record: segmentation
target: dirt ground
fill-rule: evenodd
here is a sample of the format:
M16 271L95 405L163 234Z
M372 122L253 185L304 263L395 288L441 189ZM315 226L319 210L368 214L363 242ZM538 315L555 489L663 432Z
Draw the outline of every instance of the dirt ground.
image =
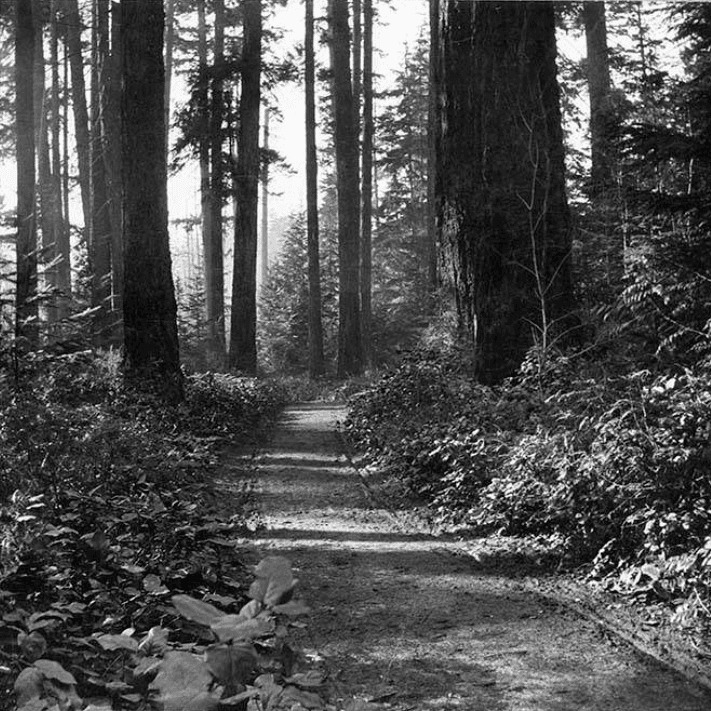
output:
M709 711L711 696L678 674L646 658L604 631L603 627L572 612L569 607L531 592L530 584L463 553L461 544L425 534L377 505L345 455L335 431L337 422L345 417L344 409L331 405L305 405L288 409L258 461L257 496L264 524L254 541L261 555L276 554L288 557L298 572L301 594L313 609L304 643L309 657L329 670L333 701L358 697L398 711L421 709L462 709L488 711Z

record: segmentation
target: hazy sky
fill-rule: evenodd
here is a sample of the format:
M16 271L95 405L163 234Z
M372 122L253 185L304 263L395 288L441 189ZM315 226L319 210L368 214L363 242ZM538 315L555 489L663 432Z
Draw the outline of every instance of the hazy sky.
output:
M278 172L273 174L270 192L270 214L274 220L305 208L305 180L303 169L305 148L304 141L304 91L302 85L289 85L279 89L276 93L278 107L284 117L280 120L274 119L270 122L271 146L283 156L295 172L290 175ZM414 41L427 17L428 0L394 0L391 7L382 7L380 21L374 32L374 44L379 54L374 58L374 71L384 77L383 83L402 62L406 43ZM196 168L174 185L171 194L171 218L185 217L199 213L198 176ZM304 27L304 6L302 0L289 0L286 7L277 9L271 23L285 30L284 47L303 43ZM316 0L316 16L326 13ZM323 51L321 61L328 62L327 54Z

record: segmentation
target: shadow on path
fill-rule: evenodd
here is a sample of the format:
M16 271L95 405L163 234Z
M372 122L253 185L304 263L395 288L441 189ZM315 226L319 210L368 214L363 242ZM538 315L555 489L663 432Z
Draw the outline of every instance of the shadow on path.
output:
M313 609L306 645L327 662L336 698L362 697L387 702L391 710L456 709L497 711L709 711L709 698L683 679L640 658L625 648L614 648L593 625L552 604L531 596L515 580L495 575L462 556L447 541L401 530L389 513L372 505L358 476L342 454L335 432L337 420L346 416L342 408L331 405L296 406L285 413L269 447L259 459L258 486L266 526L255 541L265 554L286 555L297 569L302 595Z

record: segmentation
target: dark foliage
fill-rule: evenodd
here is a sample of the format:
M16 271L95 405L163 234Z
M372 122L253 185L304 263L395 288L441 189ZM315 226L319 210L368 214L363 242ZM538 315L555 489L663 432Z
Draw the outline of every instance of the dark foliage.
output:
M595 575L610 575L618 587L681 606L697 600L708 602L708 527L711 514L711 488L708 477L711 410L711 373L707 360L675 373L623 370L612 375L605 364L560 355L549 359L544 370L533 353L518 376L498 387L485 387L474 382L462 368L459 355L422 354L407 360L399 369L353 400L347 430L356 446L406 488L404 493L425 501L440 519L512 535L549 535L562 547L569 562L591 564Z
M223 375L199 375L186 377L186 399L180 406L168 407L158 398L128 389L120 380L117 355L98 358L82 355L36 361L34 376L14 388L12 378L4 381L1 388L0 505L0 611L1 649L17 673L36 658L27 650L26 635L41 635L48 657L73 671L81 695L113 695L111 684L124 683L123 663L90 642L98 634L118 634L129 628L145 633L171 615L165 597L170 591L233 597L239 602L245 574L241 553L228 542L229 536L242 534L253 524L248 481L236 488L231 511L225 514L213 486L219 444L226 441L247 445L280 405L280 392L269 384Z

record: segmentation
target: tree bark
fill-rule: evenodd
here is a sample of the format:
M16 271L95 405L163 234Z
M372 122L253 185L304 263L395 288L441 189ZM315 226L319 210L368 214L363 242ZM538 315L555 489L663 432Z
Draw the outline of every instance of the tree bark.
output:
M314 52L314 17L313 0L305 0L305 91L306 163L307 240L307 252L309 287L309 370L312 377L322 376L325 371L324 356L320 266L318 199L318 169L316 145L315 57Z
M587 74L590 106L591 168L590 193L593 198L602 196L611 190L614 184L612 139L613 119L611 114L610 93L611 89L605 13L605 3L601 1L588 1L583 3L583 13L587 50Z
M17 141L16 147L17 163L17 210L16 275L16 314L15 333L21 347L33 349L39 345L38 311L36 298L37 292L37 240L35 206L35 134L34 101L35 21L32 4L23 0L16 0L16 20L17 24L15 48L16 111Z
M111 228L111 241L110 246L112 282L112 308L111 341L113 345L120 345L123 341L123 309L124 255L122 221L123 221L122 206L123 184L121 172L121 82L122 55L121 34L121 8L119 2L111 2L111 50L106 67L106 107L102 122L102 131L105 137L104 163L109 201L109 216Z
M564 178L564 156L555 57L555 20L552 2L470 2L447 0L442 32L444 129L442 146L440 224L452 254L460 324L473 341L477 376L484 382L497 382L514 373L534 342L543 358L574 323L570 262L571 238Z
M72 100L78 168L78 176L81 194L84 220L85 236L88 245L90 238L89 234L91 219L90 144L89 117L87 105L83 60L83 50L81 36L83 25L78 5L78 0L65 0L65 16L66 38L69 58L72 87Z
M362 0L352 0L353 13L352 22L352 72L354 115L354 120L357 127L360 127L360 107L362 95L363 81L363 54L362 47L363 43Z
M439 104L439 97L441 89L440 15L440 0L429 0L429 25L430 43L429 66L428 127L428 241L429 247L428 270L428 280L430 291L434 294L439 287L438 258L439 247L438 240L437 206L438 180L438 159L441 149L441 112Z
M162 3L145 0L121 0L121 31L123 52L122 149L124 184L124 234L125 256L124 325L126 374L130 378L147 378L156 383L161 394L173 402L183 398L176 319L176 305L169 248L164 98L165 70L163 60L164 15Z
M372 210L374 130L373 105L373 0L363 0L363 133L362 156L362 209L360 287L362 333L364 363L369 364L373 362L372 341Z
M266 160L261 173L261 214L262 218L261 229L260 277L262 289L268 278L269 256L269 172L269 162ZM263 140L263 148L265 152L269 152L270 138L270 111L269 106L265 106L264 113Z
M241 75L242 85L237 149L238 153L235 180L235 228L233 281L229 364L232 369L252 374L257 371L256 328L256 274L258 223L259 144L259 123L261 99L260 83L261 77L262 5L261 0L244 0L243 9L244 32Z
M90 262L92 277L92 306L97 309L93 319L94 345L105 347L110 344L112 323L112 294L111 251L112 229L110 214L110 200L107 181L105 155L107 149L103 121L107 111L106 89L107 69L109 54L109 31L108 0L94 0L91 81L91 191Z
M175 0L165 0L166 19L165 40L165 63L166 71L164 108L165 112L166 134L166 154L170 156L170 134L171 112L172 77L173 71L173 58L175 39Z
M207 322L214 322L214 315L209 295L214 292L213 276L212 237L211 221L212 217L212 193L210 179L210 147L209 134L210 126L208 105L209 101L209 93L206 76L208 61L206 15L205 0L197 0L197 43L200 74L203 78L199 103L202 108L199 153L201 212L201 231L203 250L205 300ZM209 329L206 335L206 346L209 353L214 351L214 340Z
M224 272L222 211L223 205L223 137L222 126L224 114L224 82L222 76L224 69L224 37L225 25L224 0L215 0L214 57L213 68L215 73L211 85L210 119L209 123L210 149L211 194L209 203L210 215L209 253L206 250L206 262L207 312L209 349L220 368L224 365L225 356Z
M50 121L48 121L49 105L47 100L44 46L44 32L42 20L42 6L39 0L32 0L33 17L40 18L34 25L35 36L34 79L33 83L34 95L35 140L37 168L37 182L39 197L39 224L41 236L41 248L40 261L43 266L42 273L43 289L43 312L50 323L56 321L57 317L55 299L57 286L56 253L59 226L56 211L49 138L50 130Z
M50 57L52 85L51 91L52 175L52 201L56 227L54 252L56 261L54 286L57 290L56 309L57 318L62 319L69 315L69 299L71 293L70 244L68 224L68 210L65 218L62 175L62 104L60 98L60 69L58 19L58 0L52 0L50 8Z
M62 123L62 190L64 215L63 219L64 231L62 247L62 252L66 251L67 257L66 261L67 277L66 292L67 300L71 300L72 294L71 265L71 245L70 241L71 233L70 206L70 160L69 137L70 107L70 78L68 45L64 40L63 47L63 68Z
M336 164L338 203L339 277L339 299L338 378L361 374L363 365L360 314L359 283L359 259L360 203L358 134L355 119L355 112L350 69L350 37L348 21L348 0L329 0L330 38L333 107L335 123Z

